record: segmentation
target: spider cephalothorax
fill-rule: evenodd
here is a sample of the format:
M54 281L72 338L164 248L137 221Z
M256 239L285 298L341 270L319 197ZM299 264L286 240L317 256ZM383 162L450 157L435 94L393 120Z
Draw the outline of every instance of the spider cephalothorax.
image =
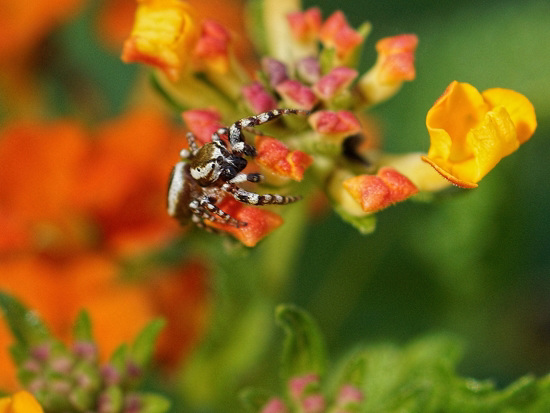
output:
M168 192L168 213L182 223L187 223L190 219L200 227L205 227L204 220L225 223L236 227L245 226L246 222L239 221L215 205L228 194L243 203L254 205L277 204L285 204L299 200L299 196L286 196L274 194L259 194L242 189L237 184L245 182L260 182L263 178L259 173L241 173L248 164L243 155L256 156L256 149L245 142L242 130L265 123L286 114L307 114L307 111L295 109L277 109L239 120L227 128L221 128L212 135L211 141L199 147L193 134L187 133L189 148L181 151L182 160L175 165L172 171ZM228 147L222 138L227 138L229 142Z

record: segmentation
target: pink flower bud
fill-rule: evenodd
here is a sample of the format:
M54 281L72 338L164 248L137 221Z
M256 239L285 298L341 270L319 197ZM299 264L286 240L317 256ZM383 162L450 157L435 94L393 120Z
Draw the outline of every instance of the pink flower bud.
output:
M277 102L273 96L267 91L261 83L257 82L252 83L242 87L242 94L251 110L255 113L260 113L268 111L277 107Z
M262 68L269 80L269 83L272 88L274 88L283 81L288 79L287 69L285 64L280 61L270 57L264 57L261 62Z
M303 413L321 413L325 411L326 405L324 397L322 394L312 394L312 395L305 397L302 402Z
M346 406L350 404L359 404L364 398L363 394L361 390L355 386L348 384L341 387L336 401L337 405L342 407Z
M349 87L358 74L356 70L343 66L332 69L328 74L323 76L317 81L313 87L315 93L321 100L328 100L339 94L344 90Z
M308 120L313 129L320 134L334 140L342 140L347 137L359 133L361 130L361 125L354 113L344 110L334 111L322 110L316 112L309 117Z
M219 73L223 74L227 73L229 66L229 48L231 38L228 31L219 23L213 20L206 20L202 23L200 36L194 48L194 54L200 62L204 64L209 68Z
M320 78L321 74L321 69L319 61L316 57L307 57L302 59L301 59L296 62L296 71L298 78L307 84L312 84L316 82Z
M310 88L295 80L286 80L279 84L276 88L277 91L288 105L290 107L300 109L311 110L315 104L317 100L314 93Z
M185 123L190 130L202 144L210 142L212 134L218 130L222 125L220 121L222 116L216 110L206 109L196 109L194 110L183 111L182 116Z
M288 411L286 406L282 400L278 398L273 398L268 401L266 405L262 408L261 413L287 413Z
M312 373L303 376L299 376L291 379L288 384L291 397L295 400L300 400L303 398L308 387L312 385L317 385L320 379L317 374Z

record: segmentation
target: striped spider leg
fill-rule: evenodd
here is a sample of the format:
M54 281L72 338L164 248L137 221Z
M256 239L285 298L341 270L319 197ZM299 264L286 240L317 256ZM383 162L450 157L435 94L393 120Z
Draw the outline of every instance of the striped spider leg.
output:
M201 228L211 229L205 225L205 221L226 224L238 228L248 225L220 209L216 204L229 194L239 202L252 205L286 204L298 201L302 197L273 194L259 194L240 188L239 184L246 182L259 183L264 177L258 173L242 173L248 163L244 156L255 156L256 152L255 148L245 142L242 129L257 126L288 114L307 114L307 111L295 109L275 109L261 114L241 119L227 128L220 128L212 136L211 141L199 147L195 136L189 132L187 136L189 149L183 149L180 153L182 160L175 165L172 171L168 188L167 205L168 214L179 220L183 224L191 221ZM224 142L223 137L228 138L229 146Z

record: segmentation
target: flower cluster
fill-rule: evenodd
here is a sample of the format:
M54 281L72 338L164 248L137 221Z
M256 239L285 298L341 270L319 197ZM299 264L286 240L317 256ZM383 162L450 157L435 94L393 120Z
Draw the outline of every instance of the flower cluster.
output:
M318 375L312 373L295 377L289 380L288 385L289 403L278 397L274 397L267 401L261 410L261 413L283 413L300 412L309 413L338 412L358 412L364 397L360 389L351 384L345 384L340 387L332 400L330 399L320 391L320 379Z
M158 67L165 75L156 74L157 83L171 99L187 109L183 115L186 124L204 144L224 121L230 122L246 114L254 114L284 107L311 111L306 123L291 118L256 135L257 156L251 160L252 167L266 175L270 184L288 188L292 180L301 181L307 168L312 170L306 177L317 182L343 217L364 232L368 232L364 218L396 202L400 202L421 191L440 190L448 185L435 171L458 186L471 187L502 158L531 136L536 126L534 111L529 101L517 92L495 89L476 96L473 87L454 82L428 113L427 124L432 144L427 156L390 156L380 151L367 135L368 123L361 114L364 109L389 99L406 83L416 77L414 62L418 39L414 34L405 34L377 40L378 57L374 65L362 75L358 69L358 58L370 29L368 22L356 29L349 25L343 13L338 10L324 20L319 7L301 11L297 1L278 8L265 1L260 14L263 24L257 45L264 55L254 76L247 75L231 51L231 36L223 26L208 20L198 24L192 19L192 11L185 2L150 0L139 5L133 32L127 41L123 56L124 61L139 61ZM252 235L243 233L248 230L215 224L217 228L224 228L246 244L252 245L280 224L269 211L262 211L247 217L250 227L262 227ZM185 91L202 90L209 101L187 98ZM224 200L220 205L234 209L236 202ZM270 225L255 225L254 220L269 221ZM228 97L234 102L229 108L224 100ZM202 80L208 78L208 87Z
M16 393L13 398L6 400L6 405L12 404L12 411L16 412L23 405L30 409L25 411L41 411L40 405L47 411L87 412L92 411L108 413L144 413L152 410L162 412L167 410L169 404L163 397L142 393L137 389L153 353L154 342L164 322L153 321L140 332L130 346L122 345L114 352L107 363L103 364L99 360L98 348L92 336L90 319L86 313L80 313L75 323L73 333L73 344L68 347L52 335L36 314L12 296L1 293L0 298L0 307L10 327L17 337L12 349L16 356L18 375L22 385L34 396L36 400L27 393Z

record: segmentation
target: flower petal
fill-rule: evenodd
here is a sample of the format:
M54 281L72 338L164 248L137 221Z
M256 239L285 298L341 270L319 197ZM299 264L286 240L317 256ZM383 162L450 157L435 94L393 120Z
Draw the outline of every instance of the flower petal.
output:
M451 83L445 92L428 112L426 122L431 141L429 152L422 159L430 164L443 176L456 185L467 188L474 188L481 179L504 157L515 151L521 143L530 137L536 126L536 121L533 107L524 96L516 92L503 89L491 89L483 96L472 85L456 82ZM521 135L523 140L518 139L518 131ZM514 118L510 115L509 108Z
M134 25L130 38L126 40L121 59L126 62L140 62L152 65L164 71L172 81L176 81L179 77L180 72L186 62L197 39L197 29L192 16L192 9L187 2L176 0L139 0Z
M193 53L199 62L215 72L221 74L226 74L229 69L230 56L229 52L231 37L229 33L225 27L219 23L213 20L204 20L201 25L201 33L199 39L195 45Z
M302 181L305 170L312 164L313 159L310 155L298 150L290 151L289 148L277 139L264 136L257 136L255 142L257 153L255 160L258 164L271 172L284 177L288 177L297 181Z
M43 413L43 409L33 396L33 395L25 391L19 391L10 397L0 398L0 413Z
M228 196L222 200L218 206L225 212L240 221L248 223L242 227L237 228L227 224L209 221L204 222L209 226L227 232L231 234L245 245L249 247L255 246L258 242L283 223L283 219L278 215L268 210L243 204L239 202L230 196Z
M376 175L361 175L350 178L343 181L343 186L360 205L363 211L368 213L372 213L388 207L393 203L400 202L417 193L418 189L409 179L394 169L389 167L385 167L380 169Z
M353 112L344 110L334 111L324 110L320 110L309 116L308 121L314 130L320 134L334 140L342 140L347 137L359 133L361 130L361 124Z
M492 107L500 106L504 106L509 114L516 128L517 137L520 144L526 142L533 134L537 126L535 110L531 102L523 95L513 90L498 88L492 88L481 93L483 97Z

